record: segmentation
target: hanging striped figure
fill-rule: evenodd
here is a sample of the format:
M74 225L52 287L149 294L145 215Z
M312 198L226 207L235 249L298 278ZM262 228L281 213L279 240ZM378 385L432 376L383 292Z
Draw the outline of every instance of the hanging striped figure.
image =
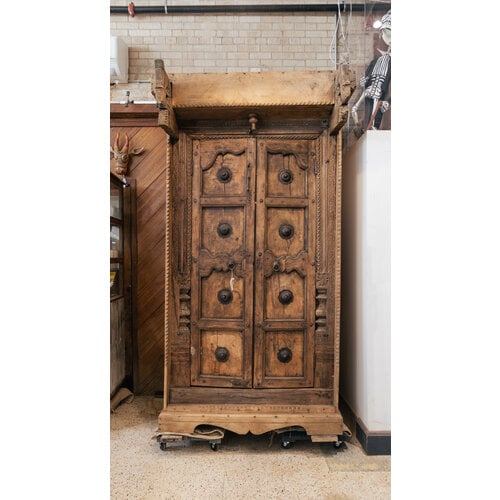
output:
M390 84L391 74L391 12L390 10L381 18L381 25L379 29L384 42L388 45L388 52L382 52L380 57L373 59L367 68L364 75L360 80L359 85L363 90L359 99L352 108L351 112L356 126L360 127L360 121L357 113L360 105L364 99L365 105L365 111L364 130L374 130L379 129L383 114L390 107L390 98L386 100L387 92Z

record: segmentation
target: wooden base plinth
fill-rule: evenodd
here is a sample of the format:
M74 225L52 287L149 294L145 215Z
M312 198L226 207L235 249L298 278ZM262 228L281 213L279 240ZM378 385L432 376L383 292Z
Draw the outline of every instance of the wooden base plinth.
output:
M345 429L342 417L338 410L332 406L309 405L287 406L270 405L252 406L227 404L229 405L170 405L160 413L158 423L159 427L158 432L166 432L193 433L199 425L208 425L218 427L242 435L249 433L256 435L291 427L302 427L313 441L336 441L338 436L342 435Z

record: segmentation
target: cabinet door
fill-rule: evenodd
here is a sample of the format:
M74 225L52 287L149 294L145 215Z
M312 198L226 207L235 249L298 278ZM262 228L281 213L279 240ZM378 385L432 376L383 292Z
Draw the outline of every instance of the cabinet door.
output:
M255 285L254 387L313 387L314 351L315 290L315 197L314 154L309 140L272 140L258 139L258 153L256 221L256 247L257 259Z
M192 349L191 384L195 385L221 387L252 387L252 367L254 227L255 159L255 140L247 138L223 140L194 140L193 145L193 212L192 321Z
M195 140L193 144L193 227L191 385L222 387L263 387L288 388L313 387L315 299L315 218L310 216L315 212L314 169L308 140L273 140L249 139Z

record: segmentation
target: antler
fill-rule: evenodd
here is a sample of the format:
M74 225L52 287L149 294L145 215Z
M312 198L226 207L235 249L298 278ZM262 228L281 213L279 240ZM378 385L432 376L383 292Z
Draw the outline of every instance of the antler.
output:
M118 152L119 150L119 132L118 132L115 138L114 147L113 146L114 152Z

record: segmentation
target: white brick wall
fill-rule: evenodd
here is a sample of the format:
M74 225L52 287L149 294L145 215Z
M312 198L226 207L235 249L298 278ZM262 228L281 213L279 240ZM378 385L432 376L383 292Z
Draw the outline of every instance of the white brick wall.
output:
M111 14L110 34L120 36L129 47L129 79L132 83L138 80L150 80L155 58L163 59L167 73L257 71L310 69L315 70L334 70L331 50L337 16L332 12L301 13L182 14L139 14L132 18L127 14ZM339 39L337 56L348 54L350 64L359 77L373 56L373 37L379 35L370 30L365 29L365 14L353 12L350 18L343 14L344 28L349 21L349 35L347 41ZM191 5L304 4L305 0L281 0L272 2L268 0L168 0L168 5ZM163 0L136 0L135 6L154 5L163 5ZM125 0L109 0L113 6L126 6L129 2ZM111 92L113 100L120 100L120 85ZM136 95L136 99L152 99L148 89L141 95ZM318 0L317 3L337 4L336 0Z
M163 58L167 72L227 72L235 60L240 71L259 69L264 71L273 69L279 56L280 60L279 69L292 69L305 66L305 61L317 61L311 66L318 70L333 69L329 53L335 25L335 16L292 14L282 15L210 15L206 14L192 15L138 15L132 19L129 15L112 14L111 34L121 37L129 47L129 80L149 79L154 66L154 58ZM322 29L317 29L317 18L321 19Z

